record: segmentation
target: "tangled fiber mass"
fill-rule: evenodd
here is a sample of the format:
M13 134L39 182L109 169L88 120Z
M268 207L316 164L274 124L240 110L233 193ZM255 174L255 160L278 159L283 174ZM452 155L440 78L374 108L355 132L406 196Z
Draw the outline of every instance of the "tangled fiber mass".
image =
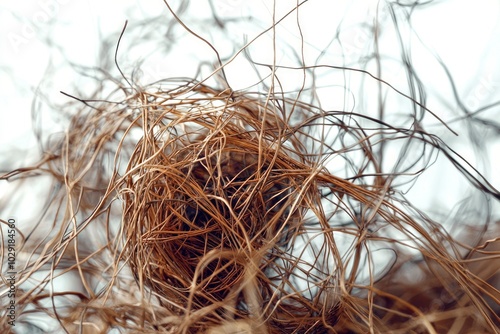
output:
M377 177L375 184L359 185L331 174L322 163L326 156L337 153L325 148L326 144L313 136L317 127L345 127L337 115L291 101L275 101L233 92L215 90L196 82L187 82L171 90L140 91L126 101L127 108L88 109L74 117L70 129L58 152L50 153L37 169L49 173L66 187L60 194L67 202L65 217L77 216L76 209L90 215L74 227L66 226L53 235L46 248L31 250L40 253L39 258L52 261L58 257L75 261L64 270L82 272L85 280L89 273L101 270L113 278L98 294L89 287L82 299L86 302L73 305L74 311L58 315L64 326L87 327L90 319L98 317L98 331L103 332L117 326L143 331L216 332L240 328L243 332L276 333L305 332L349 332L384 331L437 333L458 323L461 328L496 328L498 309L498 290L487 281L496 279L497 271L489 265L488 241L468 250L468 256L460 259L450 251L458 247L467 248L454 242L439 225L408 214L391 198L387 179ZM363 283L355 278L365 260L373 266L374 259L362 260L373 241L384 243L399 255L382 279L372 277ZM126 288L118 284L122 265L129 265L141 304L117 302L114 295ZM78 241L87 228L107 230L106 246L91 255L81 250L89 248L85 240ZM352 265L340 251L336 242L336 234L350 234L355 240ZM129 161L122 175L117 166L104 184L110 151L116 164L124 156ZM425 272L425 284L398 279L402 271ZM109 219L113 202L122 202L122 217L118 229ZM419 250L423 257L410 268L404 264L411 257L409 247ZM48 296L27 291L22 300L28 304ZM332 216L348 215L353 223L333 225ZM446 304L431 312L433 300L442 298L443 293L447 295ZM28 171L23 168L3 176L9 178ZM112 258L112 264L106 268L98 260ZM37 268L34 262L26 268L26 275ZM322 155L307 150L311 147L321 148ZM390 237L392 229L401 235L396 239ZM71 243L84 243L71 250Z
M19 183L44 174L52 180L44 221L52 223L46 235L18 230L18 261L22 261L17 288L18 326L33 326L35 313L44 313L69 333L104 333L113 332L150 333L498 333L500 305L500 246L497 221L481 229L463 226L464 236L453 237L440 225L405 200L398 189L399 174L385 173L376 151L388 141L415 142L443 153L457 164L441 139L416 126L402 127L353 112L325 110L317 105L270 90L264 94L211 86L203 81L171 78L145 87L121 85L108 99L76 99L65 107L76 111L69 114L67 130L61 137L50 137L40 163L4 173L0 179ZM353 177L345 178L336 175L334 164L353 152L360 154ZM52 281L69 276L81 283L81 290L53 292ZM15 331L4 315L0 320L2 332ZM485 185L485 192L500 196Z

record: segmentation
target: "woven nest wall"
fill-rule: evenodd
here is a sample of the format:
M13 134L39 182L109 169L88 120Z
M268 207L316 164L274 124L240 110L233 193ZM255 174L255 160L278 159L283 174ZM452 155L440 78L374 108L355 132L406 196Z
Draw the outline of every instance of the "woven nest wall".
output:
M277 328L295 329L313 325L326 302L304 298L304 291L286 292L282 282L288 280L297 264L287 250L293 236L304 230L304 212L317 191L305 182L314 171L303 159L299 160L302 135L290 127L272 108L261 101L243 96L224 96L223 92L203 92L207 87L200 86L197 96L173 105L171 99L158 103L160 96L150 99L142 117L144 134L135 149L119 186L124 202L124 234L126 238L125 253L137 278L162 298L162 304L176 313L193 314L194 328L211 322L220 324L223 320L255 318L258 324L265 318ZM145 111L154 105L154 112ZM285 141L283 133L288 133ZM331 290L335 286L332 279Z

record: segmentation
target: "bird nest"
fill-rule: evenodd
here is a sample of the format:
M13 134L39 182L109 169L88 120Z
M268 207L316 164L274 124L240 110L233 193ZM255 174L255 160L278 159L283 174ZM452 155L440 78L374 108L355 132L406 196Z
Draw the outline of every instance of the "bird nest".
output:
M125 249L135 276L161 298L163 304L176 312L204 317L204 323L259 315L261 323L266 318L297 328L305 315L313 316L322 306L311 307L311 302L300 292L289 295L290 302L283 302L284 289L281 283L271 278L272 273L286 279L280 264L290 256L286 251L291 238L303 229L304 197L299 198L305 182L304 164L293 151L300 144L297 136L289 136L287 142L283 141L283 132L292 130L275 112L256 99L209 96L184 99L172 106L171 99L163 99L165 104L150 100L149 105L154 105L155 112L149 111L142 138L134 150L121 186L124 203L124 232L126 236ZM288 276L295 269L288 267Z

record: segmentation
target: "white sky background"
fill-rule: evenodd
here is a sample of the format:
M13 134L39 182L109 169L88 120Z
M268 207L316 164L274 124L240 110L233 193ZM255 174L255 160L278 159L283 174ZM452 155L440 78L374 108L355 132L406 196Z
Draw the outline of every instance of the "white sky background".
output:
M0 166L20 165L24 150L35 147L36 143L31 131L31 106L35 88L41 83L50 101L60 103L68 100L59 91L77 95L93 90L95 83L82 78L66 62L89 66L99 66L101 40L119 32L127 19L132 26L163 14L166 24L171 17L162 1L123 1L119 4L94 0L40 0L18 2L0 1L0 98L4 106L0 111L0 139L9 143L0 149L5 152L15 149L16 157L5 154ZM428 93L427 106L439 116L448 121L457 116L457 103L446 75L436 59L440 58L452 75L459 96L466 107L474 110L500 99L500 52L499 3L493 0L476 1L434 1L412 13L412 32L403 24L399 30L412 52L412 62ZM387 58L394 57L394 63L386 62L381 77L397 88L407 92L406 76L398 62L401 48L396 42L393 23L384 7L387 2L369 1L340 1L310 0L300 8L300 28L305 40L304 53L307 65L322 64L362 67L360 60L374 43L362 24L372 24L377 12L381 32L380 53ZM189 77L194 75L200 60L213 60L213 52L208 46L187 34L183 35L166 58L154 43L138 40L129 26L129 33L125 35L122 51L132 44L134 48L120 54L120 65L129 70L140 58L148 59L142 67L144 83L177 76ZM221 19L252 15L256 19L228 25L230 29L225 38L221 38L215 27L205 26L201 28L197 20L211 17L208 1L197 1L194 9L183 14L182 18L197 32L212 42L222 55L231 55L235 44L251 39L272 23L273 1L218 0L214 4ZM317 79L320 87L317 92L325 109L351 109L353 105L376 104L376 95L368 88L362 91L362 98L356 95L361 76L347 72L347 76L319 70ZM438 165L429 170L413 188L410 197L433 209L436 205L454 207L468 186L454 179L455 172L446 165ZM457 137L444 129L437 132L450 145L488 176L493 186L500 187L500 173L496 173L500 148L500 143L492 137L482 139L486 153L479 157L475 155L475 148L468 144L467 131L451 124L455 131L464 131ZM229 82L235 90L253 85L258 79L246 59L239 55L227 69ZM275 30L298 54L301 46L296 14L292 14ZM270 34L256 40L249 49L254 60L271 63L273 58ZM281 70L280 77L285 89L297 89L302 81L302 71L286 72ZM297 66L297 62L290 50L278 47L277 64ZM276 8L278 19L295 5L295 1L278 1ZM47 132L55 132L62 126L44 116L43 125ZM496 121L500 119L499 107L483 112L485 118ZM401 107L395 100L385 108L396 115ZM118 35L113 35L107 56L111 59ZM338 28L343 46L330 42ZM346 85L357 100L344 95ZM428 124L438 124L437 120L428 115ZM376 75L375 68L369 65L364 67ZM176 9L180 1L172 1L172 6ZM364 113L371 108L365 106Z
M92 88L91 82L82 78L67 64L68 60L78 65L95 66L99 64L100 41L121 30L126 19L131 26L143 20L163 14L171 18L162 1L133 1L107 2L95 0L80 0L12 1L0 0L0 140L0 169L15 167L34 157L37 147L31 128L31 106L35 88L44 80L44 92L52 102L62 103L67 99L58 92L76 93L75 85L80 85L80 93ZM416 11L412 17L413 33L403 26L401 33L412 50L412 61L428 94L427 106L443 119L449 120L457 116L457 103L445 74L435 57L440 57L451 73L459 96L466 107L476 110L500 99L500 2L493 0L474 1L457 0L453 1L437 1ZM332 65L358 67L363 54L372 42L361 27L385 2L369 1L343 1L311 0L300 8L300 23L306 42L304 52L307 65L314 65L322 50L327 50L318 62ZM213 60L213 53L206 45L186 34L166 59L150 42L144 41L144 50L132 34L125 35L124 46L129 38L135 43L130 53L121 56L124 68L130 67L145 54L151 54L143 67L145 81L181 76L192 77L200 60ZM438 161L408 193L409 198L429 213L456 212L467 195L470 187L449 164ZM500 189L500 145L498 134L484 133L484 153L479 154L469 142L466 128L450 126L461 134L459 138L441 129L437 132L456 150L487 176L494 187ZM244 36L249 40L271 24L273 1L215 0L215 6L221 18L252 15L260 20L241 22L240 29L229 32L238 43L242 43ZM318 91L324 108L353 108L354 102L348 98L344 100L345 82L354 92L359 82L359 75L336 76L320 72L317 81L327 87ZM228 80L235 90L255 84L257 78L243 57L239 57L227 68ZM22 193L18 202L0 215L14 215L20 220L30 221L36 209L31 209L41 194L32 190ZM295 13L276 30L293 47L300 46ZM260 38L250 48L255 61L272 62L272 46L270 38ZM393 27L387 29L380 42L380 54L390 57L400 58L400 45L394 43ZM396 63L383 69L383 78L396 87L406 91L406 77ZM189 25L189 15L210 18L208 1L196 0L197 9L182 16ZM296 89L301 81L301 73L282 72L285 88ZM286 49L277 51L277 63L284 65L294 65L295 58ZM216 38L213 43L222 54L229 55L234 41ZM484 112L484 118L500 123L500 105ZM278 1L276 17L293 7L295 1ZM342 51L337 44L328 46L338 26L344 43ZM378 100L366 89L363 101L357 96L356 106ZM0 202L15 188L11 185L0 184ZM43 118L46 131L58 131L60 126L48 118ZM380 23L390 26L392 21L385 11L379 10ZM208 26L201 30L195 31L208 38L218 37ZM386 109L398 114L398 105L395 99ZM426 119L430 127L438 122L429 115ZM500 207L495 203L493 207L498 217ZM171 1L175 8L180 1Z

